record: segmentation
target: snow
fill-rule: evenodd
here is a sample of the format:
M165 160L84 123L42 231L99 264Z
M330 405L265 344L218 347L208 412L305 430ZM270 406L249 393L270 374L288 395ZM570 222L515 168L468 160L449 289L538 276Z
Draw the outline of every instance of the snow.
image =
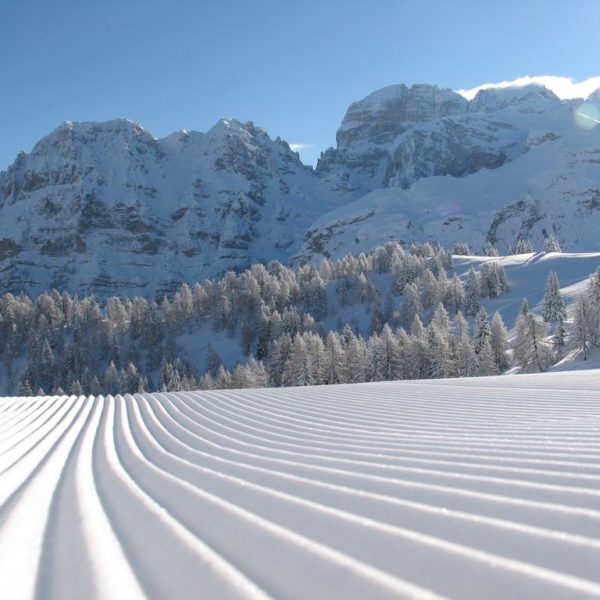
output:
M303 388L194 392L89 398L0 398L0 588L8 598L126 597L182 597L381 598L389 597L532 598L600 597L600 429L599 371Z
M514 88L536 85L545 87L562 99L568 99L587 98L600 88L600 77L592 77L580 82L575 82L571 79L567 77L553 76L524 76L511 81L505 81L497 83L491 83L483 84L474 88L457 90L457 92L463 96L468 100L472 100L480 90Z
M547 276L553 270L558 276L561 288L561 294L569 309L573 306L577 296L585 291L590 275L600 267L600 253L541 253L535 253L498 257L454 256L455 270L464 279L470 267L479 268L483 262L497 262L504 267L509 283L510 290L493 300L486 300L481 303L490 315L497 310L507 325L512 328L516 320L523 298L527 299L531 310L541 316Z

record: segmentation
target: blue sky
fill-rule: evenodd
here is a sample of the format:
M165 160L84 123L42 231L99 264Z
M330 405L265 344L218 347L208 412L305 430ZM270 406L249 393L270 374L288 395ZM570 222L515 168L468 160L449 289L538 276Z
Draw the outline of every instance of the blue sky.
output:
M181 128L206 131L222 116L252 121L291 143L307 145L301 152L306 162L314 162L322 150L335 143L335 132L349 103L389 84L428 82L457 89L529 75L565 75L577 81L600 74L600 3L594 0L542 1L319 0L3 0L0 18L0 169L7 167L21 148L29 152L35 142L65 120L105 120L123 116L135 119L159 138Z

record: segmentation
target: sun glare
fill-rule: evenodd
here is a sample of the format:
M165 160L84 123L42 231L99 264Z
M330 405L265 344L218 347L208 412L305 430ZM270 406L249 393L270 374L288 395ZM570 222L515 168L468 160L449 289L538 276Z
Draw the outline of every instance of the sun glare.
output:
M600 111L597 105L590 102L585 102L576 109L573 114L574 120L577 127L588 130L596 127L600 122Z

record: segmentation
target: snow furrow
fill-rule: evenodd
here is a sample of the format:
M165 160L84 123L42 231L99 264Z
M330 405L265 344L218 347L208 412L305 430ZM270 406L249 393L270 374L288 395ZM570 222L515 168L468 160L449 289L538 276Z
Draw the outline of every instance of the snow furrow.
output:
M207 391L90 398L86 397L0 398L0 591L9 598L161 598L184 597L223 598L419 598L424 597L485 598L600 598L600 372L461 380L384 383L306 388Z

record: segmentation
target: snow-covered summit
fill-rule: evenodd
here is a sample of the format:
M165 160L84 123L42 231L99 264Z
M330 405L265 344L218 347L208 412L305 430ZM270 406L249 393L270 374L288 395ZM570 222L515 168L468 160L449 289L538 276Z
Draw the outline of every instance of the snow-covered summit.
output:
M550 90L541 84L534 83L522 86L516 86L500 88L489 88L480 90L475 97L469 103L469 112L493 112L509 107L513 107L518 111L520 106L530 110L534 108L537 110L543 110L549 108L551 103L555 103L560 101L558 97Z

